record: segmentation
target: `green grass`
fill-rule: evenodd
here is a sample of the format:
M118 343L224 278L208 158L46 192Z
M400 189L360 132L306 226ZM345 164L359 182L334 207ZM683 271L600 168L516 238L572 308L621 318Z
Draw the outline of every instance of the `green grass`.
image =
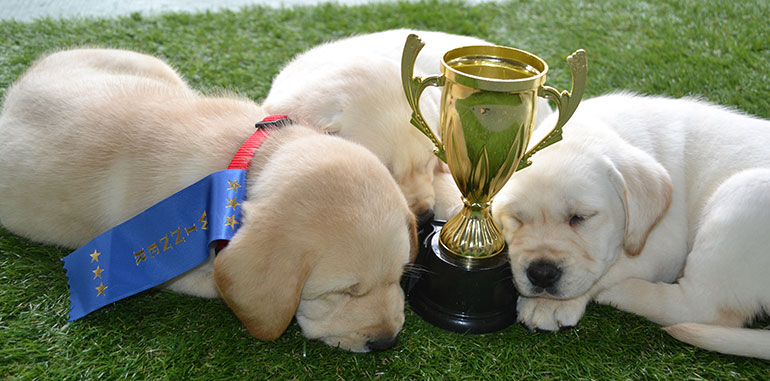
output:
M679 343L643 319L603 306L591 305L577 329L550 334L532 333L517 325L498 333L479 336L451 334L426 324L407 309L407 320L398 345L392 350L375 354L350 354L304 338L295 323L275 343L253 340L221 301L192 298L154 290L126 299L71 324L66 321L68 305L65 275L59 260L68 250L35 244L0 229L0 379L94 379L98 378L203 379L307 378L322 379L401 378L464 379L518 378L643 379L768 379L770 372L767 362L716 354ZM472 35L533 52L551 64L550 84L561 89L569 86L569 74L564 57L579 47L587 50L589 59L588 97L619 89L675 96L696 95L770 119L770 29L767 24L770 6L766 0L726 2L721 0L625 0L602 2L518 1L470 6L458 1L435 2L403 3L350 7L331 5L285 9L250 8L239 12L173 14L154 17L134 16L117 19L46 20L30 23L0 22L0 97L39 54L73 46L106 46L139 50L165 57L197 88L205 90L229 89L260 101L266 96L272 76L294 55L318 43L352 34L401 27L411 27Z

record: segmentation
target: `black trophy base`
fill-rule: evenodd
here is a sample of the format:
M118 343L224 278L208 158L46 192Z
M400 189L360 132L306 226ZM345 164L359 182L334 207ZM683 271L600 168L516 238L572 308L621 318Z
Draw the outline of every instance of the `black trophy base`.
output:
M516 320L516 305L518 294L514 286L507 255L498 255L492 258L468 262L451 254L442 252L438 240L443 221L433 221L422 226L419 233L420 249L416 260L417 272L410 280L407 287L407 298L413 311L430 324L452 332L479 334L495 332L512 325Z

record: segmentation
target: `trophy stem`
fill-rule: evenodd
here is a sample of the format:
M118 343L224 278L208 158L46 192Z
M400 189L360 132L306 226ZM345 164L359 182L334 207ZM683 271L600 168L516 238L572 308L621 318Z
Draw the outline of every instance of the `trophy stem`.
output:
M473 260L493 257L503 251L505 244L504 238L501 231L492 218L490 212L490 202L474 203L464 200L464 207L459 213L448 220L441 231L439 241L442 249L456 256L470 268L473 264Z

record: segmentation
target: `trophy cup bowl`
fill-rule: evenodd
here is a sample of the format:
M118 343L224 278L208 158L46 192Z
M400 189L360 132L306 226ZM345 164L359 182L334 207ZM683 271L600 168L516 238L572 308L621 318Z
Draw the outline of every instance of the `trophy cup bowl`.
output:
M402 79L406 98L413 111L411 122L433 142L435 154L448 165L451 174L462 195L463 209L445 222L435 221L420 229L421 245L416 264L422 271L410 280L407 289L407 297L413 310L426 321L441 328L455 332L486 333L500 330L515 322L517 297L501 230L491 218L490 207L492 200L515 171L528 166L530 156L561 139L561 128L573 114L583 96L587 74L586 54L582 49L567 57L573 76L572 90L559 93L556 89L545 85L548 66L545 61L525 51L501 46L465 46L448 51L441 60L441 75L422 78L413 76L414 63L424 44L415 34L407 37L402 58ZM536 113L537 97L549 98L556 104L559 114L556 126L537 144L527 151ZM419 97L428 86L442 86L440 109L440 142L422 117L419 106Z

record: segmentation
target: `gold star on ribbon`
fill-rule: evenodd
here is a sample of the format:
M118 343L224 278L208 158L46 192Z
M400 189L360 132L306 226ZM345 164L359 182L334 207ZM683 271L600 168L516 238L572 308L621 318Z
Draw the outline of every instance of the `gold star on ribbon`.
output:
M95 270L91 271L95 274L93 279L100 278L101 278L101 275L104 270L105 269L101 269L98 265L97 268Z
M227 218L226 216L227 222L226 221L225 226L229 226L234 230L235 228L233 227L237 224L239 224L239 222L235 220L235 216L228 216Z
M100 285L94 288L97 290L97 296L101 295L106 296L104 290L109 286L104 286L102 282L100 282Z
M231 207L234 211L236 206L240 205L240 203L236 202L236 198L235 197L231 199L227 198L228 203L226 207Z
M238 184L238 180L237 179L233 181L228 181L228 182L230 186L226 189L229 190L233 190L237 192L237 189L241 187L243 187L242 186Z
M98 257L102 254L95 249L93 253L90 254L91 258L91 262L95 262L94 261L98 262Z

